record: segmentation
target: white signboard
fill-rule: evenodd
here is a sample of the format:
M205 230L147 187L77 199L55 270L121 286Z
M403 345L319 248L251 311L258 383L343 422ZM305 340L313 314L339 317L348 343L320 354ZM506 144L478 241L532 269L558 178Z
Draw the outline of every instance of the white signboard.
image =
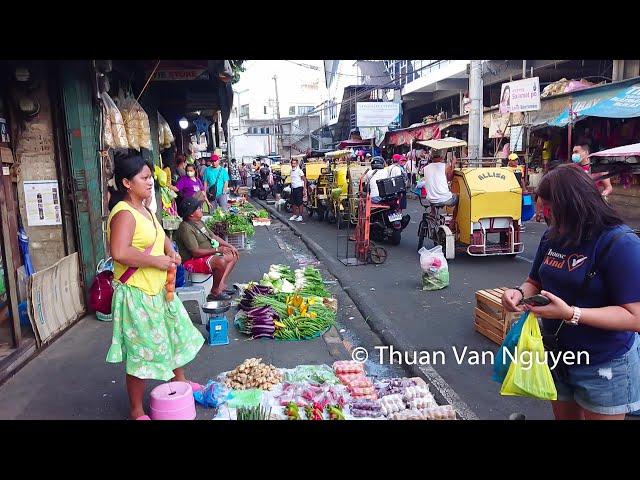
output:
M357 127L387 127L392 124L400 124L400 104L393 102L357 102Z
M62 223L61 218L60 196L59 191L58 182L49 180L47 181L24 181L24 187L25 201L27 214L28 226L34 226L59 225Z
M524 126L520 125L515 125L511 127L510 136L510 146L512 152L522 152L524 149L524 135L525 133Z
M530 111L540 110L540 90L538 77L533 77L502 84L500 100L500 113L508 113Z

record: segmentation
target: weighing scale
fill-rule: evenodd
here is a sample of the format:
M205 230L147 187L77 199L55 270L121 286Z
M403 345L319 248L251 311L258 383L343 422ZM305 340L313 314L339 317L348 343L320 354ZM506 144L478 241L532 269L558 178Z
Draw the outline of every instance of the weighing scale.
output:
M209 321L206 328L209 333L209 345L216 346L226 345L229 344L228 327L228 321L225 314L231 307L231 301L211 301L206 303L202 306L202 310L210 316Z

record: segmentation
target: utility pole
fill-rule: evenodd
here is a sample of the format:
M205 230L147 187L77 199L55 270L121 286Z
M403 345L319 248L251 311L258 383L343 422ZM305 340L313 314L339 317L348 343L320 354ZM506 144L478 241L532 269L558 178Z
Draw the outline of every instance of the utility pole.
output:
M472 60L470 66L469 86L470 108L468 134L468 150L469 158L474 159L481 159L483 150L483 91L482 64L480 60Z
M280 124L281 119L279 107L279 98L278 93L277 76L275 75L274 74L273 78L275 86L276 106L276 112L278 124L277 123L278 135L278 150L277 154L281 154L280 153L282 149L281 142L281 135L279 130L281 127L281 122Z

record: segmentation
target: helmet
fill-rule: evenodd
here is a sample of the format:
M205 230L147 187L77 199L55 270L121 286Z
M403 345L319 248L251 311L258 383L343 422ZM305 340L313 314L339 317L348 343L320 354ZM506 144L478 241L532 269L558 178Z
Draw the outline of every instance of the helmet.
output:
M508 156L508 160L512 161L517 160L518 160L518 155L516 153L512 153Z
M376 170L383 169L385 166L385 161L383 157L379 156L374 156L376 157L373 157L370 164L372 170Z

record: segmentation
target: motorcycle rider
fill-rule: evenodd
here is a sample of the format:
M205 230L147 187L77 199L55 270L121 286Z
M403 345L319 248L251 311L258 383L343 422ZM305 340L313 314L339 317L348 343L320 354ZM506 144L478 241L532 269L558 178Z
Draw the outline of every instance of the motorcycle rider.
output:
M364 183L368 185L371 201L377 204L382 200L379 194L377 183L378 180L389 178L389 171L385 167L385 161L383 157L379 156L376 156L372 158L370 165L370 169L365 175Z

